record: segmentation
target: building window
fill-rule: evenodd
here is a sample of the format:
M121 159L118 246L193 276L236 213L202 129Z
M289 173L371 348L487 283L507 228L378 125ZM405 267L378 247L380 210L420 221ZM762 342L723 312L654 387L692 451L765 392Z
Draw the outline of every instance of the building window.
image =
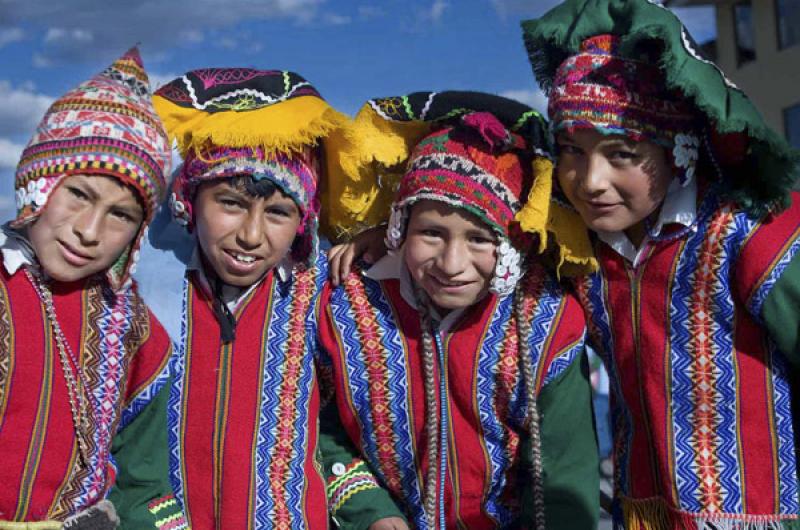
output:
M736 3L733 7L737 53L737 62L739 66L756 58L752 6L750 1Z
M778 40L779 49L784 49L800 43L800 0L776 0L775 4L775 8L777 20Z
M799 103L783 110L784 117L784 123L786 138L793 147L800 149L800 103Z

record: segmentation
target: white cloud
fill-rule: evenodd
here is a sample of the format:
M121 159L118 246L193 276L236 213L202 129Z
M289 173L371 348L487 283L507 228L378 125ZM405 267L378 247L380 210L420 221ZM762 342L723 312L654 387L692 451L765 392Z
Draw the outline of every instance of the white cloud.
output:
M0 48L4 47L4 46L13 42L19 41L23 39L25 35L24 31L18 27L13 27L7 28L0 29Z
M48 108L53 101L52 97L35 92L35 87L29 83L14 87L8 80L0 80L0 137L17 135L30 136Z
M201 31L194 29L188 29L190 30L180 31L179 37L181 41L190 44L196 44L204 42L204 35Z
M537 17L542 15L553 7L561 3L562 0L538 0L534 1L528 0L490 0L497 13L503 18L511 16L518 18L523 17Z
M517 100L530 106L541 113L546 116L547 110L547 98L540 89L512 89L501 92L500 95L507 98Z
M58 45L64 43L89 44L94 40L92 32L87 30L78 28L72 29L66 29L58 27L48 29L43 40L47 44L51 44Z
M352 19L350 16L342 15L331 13L326 13L323 17L323 22L329 25L337 26L344 25L351 23Z
M373 5L362 5L357 8L358 15L361 20L369 20L383 16L385 12L381 7Z
M23 149L24 149L24 145L10 141L4 138L0 138L0 169L14 168L16 167ZM0 193L0 199L5 195Z
M95 0L73 0L62 2L47 0L0 0L0 31L7 31L24 23L30 26L29 34L39 33L42 37L43 46L34 60L38 67L81 61L109 60L114 53L121 53L135 43L140 42L151 58L156 51L183 44L196 46L205 41L211 30L228 30L240 22L282 19L302 24L321 19L319 7L327 0L172 0L165 2L150 0L127 0L123 2L99 2Z
M429 13L429 17L433 22L437 22L441 19L444 14L445 10L449 7L449 3L442 0L435 0L430 9Z

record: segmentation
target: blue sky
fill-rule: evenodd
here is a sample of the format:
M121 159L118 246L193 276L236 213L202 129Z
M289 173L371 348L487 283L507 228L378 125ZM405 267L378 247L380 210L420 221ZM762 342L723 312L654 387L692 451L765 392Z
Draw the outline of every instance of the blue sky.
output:
M233 66L294 70L304 76L337 108L352 115L369 98L425 90L466 89L486 91L518 99L543 111L546 103L535 82L524 50L519 21L541 15L560 0L385 0L381 3L353 0L0 0L0 217L0 222L14 217L13 173L20 154L52 100L104 68L137 42L154 88L193 68ZM182 266L168 253L145 247L137 276L143 293L171 334L179 331ZM676 10L698 42L704 42L715 34L711 8ZM185 241L180 230L172 231L175 241Z
M519 20L538 16L556 4L557 0L386 0L380 3L355 0L25 0L0 0L0 147L0 221L13 217L13 172L20 153L51 100L101 70L132 45L138 43L153 84L157 86L193 68L219 66L249 66L258 68L294 70L310 80L335 107L353 114L367 98L422 90L471 89L503 94L543 109L544 99L534 81L522 44ZM709 7L677 10L697 40L703 42L714 35L713 15Z

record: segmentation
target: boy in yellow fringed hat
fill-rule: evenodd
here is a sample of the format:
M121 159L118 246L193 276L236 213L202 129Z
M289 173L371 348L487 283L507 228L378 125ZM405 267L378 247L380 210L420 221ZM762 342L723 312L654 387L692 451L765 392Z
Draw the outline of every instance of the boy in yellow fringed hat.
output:
M166 422L170 483L192 529L250 528L323 529L328 527L326 485L317 458L325 443L335 441L336 436L320 437L318 426L319 415L330 395L329 370L316 359L315 304L328 267L318 247L319 185L327 176L326 162L334 160L332 135L347 119L328 105L307 80L292 72L227 68L190 71L159 89L153 100L171 138L177 140L184 162L175 175L169 206L175 221L192 233L192 250L182 271L182 298L152 296L154 311L170 322L180 315L181 328L172 330L176 345ZM360 483L360 491L372 490L371 509L380 515L397 513L388 497L373 481ZM150 294L167 279L163 276L143 289ZM165 519L162 528L175 528Z

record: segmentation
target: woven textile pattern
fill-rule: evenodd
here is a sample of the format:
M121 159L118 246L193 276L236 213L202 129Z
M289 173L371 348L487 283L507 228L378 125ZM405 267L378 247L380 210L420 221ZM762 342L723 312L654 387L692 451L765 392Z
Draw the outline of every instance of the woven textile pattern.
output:
M698 209L698 230L679 240L658 243L633 276L626 274L620 260L603 245L599 249L603 274L596 275L580 286L581 299L589 311L593 340L604 355L612 380L616 436L617 490L623 503L665 502L673 516L699 526L701 520L739 520L765 523L796 518L800 507L790 401L791 395L786 359L765 336L759 324L762 303L788 263L800 250L800 209L797 204L773 219L752 219L711 192Z
M343 289L332 290L326 310L335 327L335 341L341 349L333 355L337 382L347 382L342 395L337 397L340 412L352 438L357 439L364 456L381 482L398 498L414 525L426 529L428 522L419 502L426 466L423 418L419 315L401 298L396 279L378 282L358 274L350 274ZM442 340L447 373L436 376L445 378L450 416L447 437L449 442L446 504L448 525L455 524L455 517L469 527L503 528L515 520L519 508L512 491L516 486L521 432L527 406L519 371L519 348L513 296L491 297L477 304L457 327L469 331L448 333ZM567 303L556 283L543 269L526 277L525 314L534 324L529 340L537 390L562 373L583 352L583 329L564 330L562 318L567 313L581 319L577 303Z
M233 343L221 343L217 326L206 295L188 275L184 290L183 341L173 362L174 384L169 397L168 417L171 479L176 496L192 528L213 528L223 526L266 528L325 528L325 511L317 508L326 504L325 485L315 464L316 438L316 421L319 405L319 390L314 367L313 344L314 328L310 323L320 283L326 274L323 259L314 269L295 271L291 279L285 282L278 280L271 274L236 308L237 336ZM218 367L212 375L208 371L209 362Z

